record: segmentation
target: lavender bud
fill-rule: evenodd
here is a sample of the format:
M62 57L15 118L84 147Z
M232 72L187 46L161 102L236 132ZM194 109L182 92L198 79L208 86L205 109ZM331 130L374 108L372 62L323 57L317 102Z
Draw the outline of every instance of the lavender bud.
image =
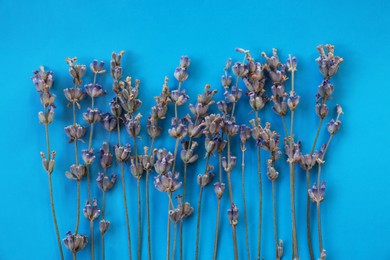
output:
M189 149L187 150L182 150L180 155L182 160L184 164L189 164L193 163L198 159L198 155L196 154L194 154L194 150L193 149Z
M174 90L170 92L170 98L175 105L180 106L186 103L186 102L189 98L189 96L185 94L185 90L182 91Z
M251 129L244 124L240 126L240 139L242 144L245 144L247 140L251 137Z
M181 209L177 208L176 208L172 210L169 210L168 215L169 213L169 217L173 223L177 224L181 219L181 215L182 215Z
M277 179L279 174L275 169L273 166L273 164L272 160L268 160L267 163L267 177L272 181L276 180Z
M67 100L71 103L77 103L81 101L85 97L86 93L80 88L75 87L73 88L65 88L64 90L64 94Z
M108 104L110 105L111 113L116 117L120 117L122 112L122 108L116 100L115 98Z
M336 106L336 111L338 115L344 114L342 108L338 103Z
M233 202L231 206L231 207L228 211L228 216L229 222L231 226L236 226L238 224L238 220L239 212L238 208Z
M92 83L84 86L85 89L87 94L92 98L99 97L105 95L107 92L104 90L103 90L101 85L96 83L97 84L92 84Z
M52 105L49 110L46 110L46 113L42 112L42 111L38 113L39 122L42 124L46 125L47 124L51 124L53 122L54 114L54 108Z
M114 147L116 159L119 162L123 162L127 161L130 156L131 148L130 144L127 144L124 146L115 145Z
M106 130L110 132L116 129L117 125L117 118L110 114L111 113L106 113L101 115L101 122Z
M152 170L153 166L154 166L155 158L154 154L150 155L148 153L148 148L146 145L144 148L144 155L139 157L141 158L140 160L142 164L143 168L145 171L149 171Z
M321 188L318 188L316 183L313 184L312 189L309 189L308 192L309 196L312 200L315 203L319 203L323 201L324 200L325 190L325 182L323 181L321 185Z
M225 88L229 88L232 82L232 78L231 76L227 76L223 75L221 79L222 86Z
M221 182L216 182L214 185L214 191L218 199L222 199L221 198L224 192L225 188L225 184Z
M52 106L54 103L56 96L56 95L51 93L47 91L40 93L40 98L41 104L45 107Z
M146 129L147 128L148 135L153 139L157 137L161 134L162 128L158 126L157 122L151 117L148 118Z
M222 157L222 165L223 167L226 172L231 172L232 170L236 164L237 158L234 156L230 156L230 161L229 159L228 161L226 157Z
M100 163L103 169L106 169L112 165L112 155L110 152L109 146L108 143L104 142L103 143L102 147L100 150Z
M280 260L282 258L283 254L283 240L279 240L279 243L277 247L277 256Z
M112 174L111 176L111 180L110 181L109 177L105 176L104 173L98 173L98 176L96 180L97 182L98 187L103 191L106 191L111 189L114 185L117 179L117 175L116 174Z
M79 140L83 141L80 139L85 135L86 129L85 127L78 125L80 124L74 124L76 125L72 125L65 127L65 131L66 135L70 138L69 143L71 143L75 141Z
M171 137L180 139L184 138L187 134L187 129L185 125L185 124L181 123L183 122L177 118L173 117L171 121L171 127L168 131L168 132Z
M121 79L122 75L122 67L118 66L117 66L111 70L113 79L117 81Z
M161 175L165 175L168 171L172 164L174 160L172 153L168 152L164 149L159 149L156 154L157 155L157 159L154 165L155 170L157 173Z
M42 66L40 66L40 70L37 70L33 72L34 74L35 75L31 78L38 92L42 92L49 91L52 86L54 80L53 78L53 74L55 74L51 71L45 72L44 67Z
M232 109L232 103L228 103L224 101L219 101L218 103L217 101L217 106L221 113L225 115L229 114Z
M252 108L256 111L257 111L263 108L265 105L267 101L267 97L265 95L261 96L255 96L257 95L253 92L249 92L249 103Z
M299 162L299 164L303 170L310 171L314 166L319 156L320 155L316 152L314 152L314 153L310 155L310 154L301 155Z
M181 216L182 219L189 217L193 212L193 207L191 207L190 203L186 202L184 203L180 203L179 206L181 210L182 215Z
M334 121L334 119L332 119L327 125L327 129L330 134L333 135L337 133L341 126L341 121L339 120Z
M182 67L178 67L175 69L174 76L179 82L184 82L188 77L187 69Z
M316 60L319 66L319 69L322 75L327 79L328 79L335 74L336 74L339 68L339 64L344 61L343 58L334 55L334 45L326 44L325 47L328 53L326 54L324 50L324 46L322 45L317 46L317 49L320 55Z
M189 67L190 63L190 60L188 56L182 56L180 59L180 65L178 65L182 68L186 68Z
M86 166L88 166L92 164L96 158L96 156L94 154L94 149L92 148L88 148L90 149L82 150L82 158Z
M100 216L100 212L101 212L97 205L97 201L98 200L94 199L92 204L92 206L88 200L87 200L84 208L83 209L84 216L90 221L93 221Z
M285 140L285 148L286 156L288 157L287 162L290 163L296 163L300 161L302 156L301 152L300 151L300 142L296 143L295 142L292 146L287 142L289 141Z
M73 180L80 181L83 177L85 174L85 166L83 165L76 165L74 164L70 166L70 170L65 172L66 177Z
M103 70L104 62L102 61L99 62L95 59L90 65L90 67L94 74L101 74L106 72L106 70Z
M322 104L316 104L316 114L322 119L323 119L327 116L328 112L328 108L326 104L324 103Z
M297 71L297 63L296 58L294 55L292 58L290 54L289 57L289 58L286 63L288 71L290 72L294 72Z
M101 114L98 109L93 109L89 108L88 107L87 112L83 113L83 118L85 122L89 124L93 124L97 123L101 121Z
M240 62L236 62L233 66L232 69L233 73L238 77L245 77L248 73L248 66Z
M66 238L63 239L63 241L65 245L65 247L69 249L72 253L76 253L84 248L87 244L88 243L87 236L78 234L72 234L69 230L66 234Z
M323 80L321 84L318 88L318 93L321 98L326 100L330 98L334 90L334 86L331 84L329 80Z
M272 50L273 54L274 55L269 58L264 52L261 53L262 55L266 60L268 65L271 69L276 70L281 64L278 57L277 53L277 49L273 48Z
M279 97L283 97L285 94L285 89L283 85L273 85L271 88L272 94L275 96Z
M135 162L137 163L134 163L134 159L132 156L131 160L131 164L130 169L133 176L138 180L140 180L142 178L143 172L143 168L142 164Z
M99 229L102 235L104 236L104 235L108 229L110 225L110 221L107 221L103 219L103 221L102 219L99 223Z
M137 114L137 116L131 118L126 121L125 126L127 131L131 137L135 137L139 135L141 129L140 122L141 114Z
M177 171L174 175L172 172L168 172L167 174L161 174L155 177L154 185L158 191L159 190L161 192L174 192L178 189L179 189L182 184L183 183L178 181L179 177L179 173Z
M202 175L203 174L199 174L197 177L197 181L201 188L203 188L209 184L215 176L213 172L209 172L215 167L209 166L206 173Z
M291 91L290 94L289 99L288 97L287 103L291 111L294 111L298 105L300 100L300 96L297 96L295 92L296 91Z
M73 83L77 85L81 85L82 83L82 82L81 78L85 75L86 71L86 66L84 65L74 64L72 63L77 61L77 58L75 57L73 58L67 58L66 61L68 63L69 67L69 72L70 74L73 78Z

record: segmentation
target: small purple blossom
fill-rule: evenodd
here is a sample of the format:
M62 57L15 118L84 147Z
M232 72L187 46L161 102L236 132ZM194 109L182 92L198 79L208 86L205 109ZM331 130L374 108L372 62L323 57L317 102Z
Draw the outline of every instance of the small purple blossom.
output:
M240 62L236 62L233 66L232 69L233 73L238 77L245 77L248 73L248 69L247 65Z
M112 189L117 179L117 175L112 173L111 178L110 180L109 177L104 175L104 173L98 173L98 176L96 180L97 182L98 187L103 191L106 191Z
M180 106L186 103L186 102L189 98L189 96L185 94L185 90L180 91L178 90L172 90L170 93L170 98L173 103L178 106Z
M231 207L228 211L228 216L229 222L231 226L236 226L238 224L238 220L239 212L238 207L233 203L232 202Z
M90 149L82 150L82 158L86 166L89 166L90 165L95 161L96 157L94 154L94 149L92 148L88 148Z
M66 248L68 248L72 253L76 253L81 250L87 245L88 241L87 236L78 234L72 234L69 230L66 234L66 238L64 239L63 240L64 243Z
M300 96L297 96L295 92L296 91L291 91L290 94L289 98L287 100L287 104L291 111L294 111L298 105L300 100Z
M90 67L94 74L101 74L106 72L107 71L103 69L104 65L104 62L103 61L97 62L99 61L95 59L90 65Z
M72 125L65 127L65 131L66 135L70 138L69 143L71 143L79 140L83 142L83 141L81 138L85 135L86 129L84 126L80 126L79 124L74 124L76 125Z
M341 121L337 119L336 122L333 118L327 125L327 129L330 134L333 135L337 133L341 126Z
M100 221L99 224L99 229L102 235L104 236L104 235L108 229L110 225L110 221L104 220L104 219Z
M82 89L77 87L72 87L74 88L66 88L64 89L64 93L66 98L69 102L70 103L76 103L80 102L84 98L86 94Z
M214 185L214 191L218 199L222 199L221 198L225 190L225 184L221 182L216 182Z
M172 164L174 160L172 153L167 151L166 149L159 149L156 153L157 159L155 162L154 167L155 171L159 174L161 175L165 175L168 171Z
M320 188L318 188L316 183L313 184L312 189L309 189L308 192L309 196L312 200L315 203L319 203L323 201L324 200L325 190L325 182L323 181Z
M225 158L227 157L222 157L222 165L225 171L227 172L231 172L235 165L236 165L237 157L235 156L230 156L230 159Z
M70 166L70 170L65 172L66 177L72 180L80 181L83 177L85 174L86 170L84 165L78 165L74 164Z
M97 84L92 84L92 83L84 86L86 93L92 98L99 97L105 95L107 92L104 90L103 90L101 85L96 83Z
M128 119L125 123L125 126L127 131L131 137L137 137L139 134L141 129L140 120L142 116L141 114L138 114L134 117L132 117Z
M100 214L101 210L98 208L97 201L95 198L92 203L92 206L91 203L90 204L89 200L87 200L84 208L83 209L84 216L85 216L87 220L92 221L93 221L100 216Z
M40 66L40 70L37 70L33 72L34 74L35 75L31 78L38 92L48 92L52 86L53 82L54 82L53 75L54 73L51 71L45 71L43 66Z
M320 104L316 104L315 111L316 109L316 114L322 119L323 119L327 116L328 112L328 106L324 103Z
M334 45L328 44L324 45L326 46L322 45L317 46L317 49L320 55L316 60L319 66L319 69L321 73L324 77L325 79L329 79L331 77L336 74L339 68L339 64L344 61L343 58L334 55ZM325 50L326 48L327 53L326 55Z
M103 126L106 130L110 132L116 129L117 125L117 118L111 114L109 113L104 113L106 114L101 114L101 122Z
M81 78L85 75L86 71L86 65L72 64L77 61L77 58L75 57L73 58L67 58L66 61L69 66L69 72L73 79L74 84L77 85L81 85L82 83L82 82Z
M97 109L93 109L89 108L88 107L87 112L83 113L83 118L85 122L89 124L93 124L97 123L101 121L101 114L99 110Z
M111 153L110 152L109 144L107 142L103 142L102 148L100 150L100 163L103 169L106 169L112 165L112 157L113 157Z
M160 174L155 177L154 185L158 191L163 192L174 192L181 187L182 183L183 182L179 182L179 174L177 171L174 175L171 171L166 174Z

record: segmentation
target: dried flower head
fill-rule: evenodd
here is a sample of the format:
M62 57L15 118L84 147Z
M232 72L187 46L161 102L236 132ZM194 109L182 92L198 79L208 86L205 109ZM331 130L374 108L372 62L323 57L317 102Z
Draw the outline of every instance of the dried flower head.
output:
M49 175L53 172L55 165L55 157L56 153L57 152L53 151L51 153L51 157L50 155L48 160L43 152L40 153L40 155L42 159L42 165L44 169Z
M54 108L53 106L49 106L51 107L47 110L46 108L45 112L42 112L42 111L38 113L38 118L40 123L44 125L48 124L47 125L52 123L53 122L54 114Z
M225 157L222 157L222 165L225 171L227 172L231 172L235 165L236 165L237 157L235 156L230 156L230 160Z
M212 171L214 168L214 167L209 165L207 168L205 173L203 174L198 174L197 179L197 181L201 188L203 188L209 184L211 182L215 175Z
M220 112L224 115L228 115L232 109L232 103L228 103L224 101L218 101L217 104L217 106Z
M249 99L249 103L253 110L257 111L263 109L265 105L268 100L268 98L265 94L259 95L258 95L254 92L250 92L248 93Z
M86 93L92 98L99 97L105 95L107 92L104 90L103 90L101 85L96 83L94 84L91 83L84 86Z
M331 84L329 80L326 79L321 82L321 85L318 86L317 100L321 100L320 99L327 101L326 100L330 98L334 90L334 86Z
M179 174L177 171L174 175L170 170L168 173L164 174L160 174L155 177L154 184L155 188L161 192L174 192L181 187L182 183L183 182L179 182Z
M336 122L334 119L330 119L332 120L327 124L327 129L330 134L333 135L337 133L341 126L341 121L337 119Z
M171 127L168 131L169 135L173 138L183 139L187 134L187 128L185 124L185 123L187 120L188 119L183 119L181 120L175 117L171 119Z
M81 85L82 83L82 82L81 78L85 75L86 71L86 66L84 65L75 64L73 63L77 61L77 59L76 57L72 58L67 57L66 60L66 61L69 66L69 72L73 79L73 83L76 85Z
M104 113L106 114L101 114L101 122L103 126L106 130L110 132L116 129L117 125L117 118L111 114L109 113Z
M315 151L314 153L310 155L310 154L301 155L300 159L298 162L302 169L303 169L306 171L310 171L314 166L319 156L318 152Z
M100 163L102 168L105 169L106 169L112 165L112 157L113 157L110 151L110 150L109 146L107 142L103 142L102 148L100 150Z
M238 207L233 203L232 202L231 207L228 211L228 216L229 222L231 226L236 226L238 224L238 220L239 212Z
M256 145L259 146L265 150L273 152L279 150L280 135L275 131L271 131L271 124L267 122L264 128L263 128L259 125L255 124L254 120L249 121L252 125L252 136L256 141Z
M103 191L105 191L109 190L113 187L116 182L117 178L117 176L116 174L112 174L111 177L111 179L103 173L98 173L98 176L96 180L97 182L98 187Z
M102 235L104 236L104 235L108 229L110 225L110 221L107 221L103 219L103 221L102 219L99 223L99 229Z
M294 72L297 71L297 61L295 56L293 56L289 55L289 59L288 57L286 64L287 66L287 70L290 72Z
M82 89L77 87L72 87L74 88L65 88L64 90L64 94L67 100L69 101L68 105L69 107L70 103L76 103L79 108L80 108L80 105L78 103L84 98L86 94Z
M181 142L182 146L182 150L180 154L181 160L182 158L183 163L188 164L194 163L198 158L198 155L194 153L194 150L198 144L196 143L198 142L193 142L191 143L191 147L189 147L189 142L187 141L183 141Z
M274 165L273 167L273 162L272 160L268 160L267 163L267 177L272 181L276 180L278 178L279 172L275 170Z
M325 190L325 182L323 181L320 188L318 188L316 183L313 184L312 189L309 189L308 192L309 196L312 200L315 203L319 203L323 201L324 200Z
M168 171L172 164L174 160L172 153L167 151L166 149L158 149L156 153L157 159L154 165L154 168L157 173L161 175L165 175Z
M69 230L66 234L66 238L64 239L63 240L64 243L66 248L68 248L72 253L76 253L84 248L87 244L88 243L87 236L78 234L72 234Z
M245 144L247 141L251 136L251 128L247 126L244 124L240 126L240 139L242 144Z
M139 134L141 129L140 120L142 116L141 114L137 114L137 115L126 120L125 125L127 131L131 137L137 137Z
M89 124L93 124L97 123L101 121L101 114L99 110L97 109L93 109L89 108L88 107L87 112L83 113L83 118L85 122Z
M245 64L240 62L236 62L233 66L232 69L233 73L238 77L245 77L248 73L248 66Z
M79 124L74 124L76 125L72 125L65 127L65 131L66 135L70 138L69 143L80 140L80 141L84 142L81 138L85 135L86 129L84 126L80 126Z
M89 200L87 200L85 206L83 210L84 215L89 221L93 221L100 216L100 214L101 210L98 208L97 201L98 200L94 199L92 205L90 204Z
M290 91L290 94L288 99L287 100L287 104L290 110L293 111L295 110L298 105L300 100L300 96L297 96L295 92L296 91Z
M54 102L56 97L56 95L48 91L45 91L40 93L40 99L41 103L44 107L53 106L54 106Z
M54 82L53 75L54 73L51 71L45 71L43 66L40 66L40 70L36 70L33 72L34 74L32 78L31 78L38 92L48 92L52 86L53 82Z
M126 144L123 146L115 145L114 148L116 159L119 162L124 162L128 160L130 156L131 151L131 147L130 144Z
M316 109L316 114L322 119L323 119L327 116L328 112L328 106L324 103L320 103L322 104L316 104L315 111Z
M142 165L142 166L145 171L149 171L153 168L155 160L155 156L154 153L149 154L148 148L146 145L144 148L144 155L140 155L139 158L140 158L139 160ZM155 150L154 152L156 152Z
M138 180L140 180L142 178L143 172L143 168L142 164L137 162L137 158L131 157L131 164L130 169L133 176Z
M342 57L335 56L334 51L334 45L328 44L324 45L326 46L322 45L317 46L317 49L320 55L316 60L319 66L319 69L321 73L324 77L325 79L329 79L331 77L336 74L339 68L339 64L344 61ZM326 55L325 50L326 48L327 53Z
M221 182L217 182L215 183L214 184L214 191L218 199L222 199L221 198L225 190L225 184Z
M190 97L186 94L184 93L186 92L185 89L181 91L177 90L172 90L170 93L170 99L176 106L180 106L186 103L186 102L189 98Z
M85 174L86 170L84 165L79 165L73 164L70 166L70 170L65 172L66 177L73 180L80 181L83 177Z
M285 151L287 158L288 156L287 162L290 163L298 163L301 159L302 153L300 152L301 144L300 142L294 143L292 146L290 143L286 138L285 140Z
M122 108L115 98L109 103L111 112L114 116L119 118L120 117L122 112Z
M101 74L106 72L107 71L103 69L104 65L104 62L103 61L97 62L99 61L95 59L90 65L90 67L93 73L96 74Z
M96 157L94 154L94 150L93 148L89 148L89 149L82 150L82 158L86 166L89 166L90 165L95 161Z
M180 60L180 62L179 66L175 69L174 76L179 82L183 82L188 78L188 74L187 69L188 68L190 64L190 58L189 60L188 56L182 56Z

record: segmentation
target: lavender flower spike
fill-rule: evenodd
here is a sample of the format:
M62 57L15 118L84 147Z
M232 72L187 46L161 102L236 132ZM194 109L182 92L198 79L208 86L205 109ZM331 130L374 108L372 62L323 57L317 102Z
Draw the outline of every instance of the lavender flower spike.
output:
M331 77L335 74L336 74L339 68L339 64L344 61L343 58L334 55L334 45L326 44L325 46L321 45L317 46L317 49L320 55L316 60L319 66L319 69L322 75L327 79ZM326 55L324 48L324 46L328 53Z
M84 142L81 138L85 135L86 129L85 127L78 125L80 124L74 124L76 125L72 125L65 127L65 132L69 138L70 138L69 143L71 143L75 141L79 140L83 142Z
M73 180L80 181L83 177L84 176L86 171L85 170L85 166L83 165L76 165L74 164L70 166L70 170L65 172L66 177Z
M53 82L54 82L53 75L54 73L51 71L45 72L44 67L42 66L40 66L40 70L37 70L33 72L34 74L35 75L31 78L38 92L48 92L52 86Z
M94 154L94 150L93 148L89 148L91 149L82 150L82 158L86 166L91 165L94 161L96 158L96 156Z
M68 248L74 254L83 249L87 244L88 243L87 236L78 234L72 234L70 230L66 233L66 237L63 241L67 249Z
M218 199L222 199L221 198L225 190L225 184L220 182L216 182L214 185L214 191Z
M316 183L313 184L312 189L310 189L309 188L308 193L310 197L314 203L319 203L323 201L324 200L325 190L325 182L323 181L320 188L318 188Z
M174 175L172 172L169 172L165 175L161 175L161 174L155 177L154 185L156 188L157 189L162 192L174 192L181 187L182 183L183 182L179 182L179 174L177 171Z
M97 182L98 187L103 191L105 191L109 190L113 187L116 182L117 178L117 176L116 174L112 174L111 179L110 181L109 177L103 175L105 174L101 173L98 173L98 176L96 180Z
M101 74L106 72L107 71L103 69L104 65L104 62L103 61L97 62L99 61L95 59L90 65L90 67L93 72L93 73L97 74Z
M172 153L171 153L164 149L160 149L156 152L157 158L157 159L154 165L154 168L157 173L161 175L165 175L168 171L172 164L174 160Z
M99 223L99 229L102 235L104 235L108 229L110 225L110 221L107 221L103 219L103 221L102 219Z
M103 168L105 169L111 166L112 164L112 157L113 157L110 151L108 143L104 142L103 143L102 147L100 150L100 163L102 167Z
M229 222L231 226L236 226L238 224L238 220L239 212L238 208L233 202L231 206L231 207L228 211L228 216Z
M92 98L97 97L99 97L105 95L107 92L104 90L103 90L101 85L96 83L97 84L92 84L92 83L84 86L87 94Z

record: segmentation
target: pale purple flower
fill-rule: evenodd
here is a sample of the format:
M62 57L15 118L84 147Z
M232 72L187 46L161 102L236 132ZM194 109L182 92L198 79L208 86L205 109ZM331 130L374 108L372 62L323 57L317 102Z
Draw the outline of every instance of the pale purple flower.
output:
M299 161L298 162L302 169L309 171L313 168L316 163L317 159L319 158L319 154L315 151L314 153L310 155L310 154L301 155L301 157Z
M328 108L326 104L324 103L320 104L316 104L315 111L316 109L316 114L322 119L323 119L327 116L328 112Z
M107 71L103 69L104 65L104 62L103 61L97 62L99 61L95 59L90 65L90 67L93 72L93 73L97 74L101 74L106 72Z
M312 200L315 203L319 203L323 201L324 200L325 190L325 182L323 181L320 188L318 188L316 183L313 184L312 189L309 189L308 192L309 196Z
M122 112L122 108L118 102L117 102L115 98L108 104L110 105L111 113L116 117L120 117Z
M104 90L103 90L101 85L96 83L97 84L92 84L92 83L84 86L85 89L87 94L92 98L99 97L105 95L107 92Z
M190 60L188 56L182 56L180 59L180 64L179 66L183 68L185 68L189 67L190 64Z
M106 169L112 165L112 157L113 157L111 153L110 152L109 144L107 142L103 142L102 148L100 150L100 163L103 169Z
M94 161L96 158L96 156L94 154L94 149L92 148L88 148L90 149L82 150L82 158L86 166L91 165Z
M297 96L295 92L296 91L290 91L290 95L288 99L287 100L288 107L289 107L291 111L294 111L298 105L300 100L300 96Z
M257 111L263 108L268 100L267 96L265 95L264 94L259 96L254 93L256 92L250 92L248 93L249 97L249 103L253 110Z
M273 165L273 159L272 161L271 159L267 161L267 177L272 181L276 180L278 177L279 176L279 172L277 171L276 170Z
M97 109L93 109L89 108L88 107L87 112L83 113L83 118L85 122L89 124L93 124L97 123L101 121L101 114L99 110Z
M186 102L189 98L189 96L185 94L185 90L180 91L178 90L172 90L170 93L170 98L172 102L173 103L178 106L180 106L186 103Z
M45 113L41 111L41 112L38 113L38 118L40 123L45 125L46 124L51 124L53 122L54 114L54 107L52 106L51 105L48 111L47 109Z
M71 143L78 140L83 141L81 138L85 135L86 129L84 126L80 126L79 124L74 124L76 125L72 125L65 127L65 131L66 135L70 138L69 143Z
M72 64L77 61L77 58L75 57L73 58L67 58L66 61L68 63L69 67L69 72L73 79L73 83L76 85L81 85L82 83L82 82L81 78L85 75L86 71L86 66L84 65L76 64Z
M53 172L55 165L55 157L56 153L57 152L53 151L51 153L50 159L48 160L43 152L40 153L40 155L42 159L42 165L44 169L49 175Z
M65 172L66 177L73 180L80 181L83 177L85 174L86 170L84 165L78 165L74 164L70 166L70 170Z
M292 146L285 138L285 152L288 159L287 160L288 163L296 163L300 161L302 155L300 151L301 145L301 143L300 142L294 143Z
M71 103L76 103L80 102L84 98L86 94L81 88L75 87L73 88L65 88L64 91L65 96L67 100Z
M222 157L222 165L225 171L227 172L231 172L235 165L236 165L237 157L235 156L230 156L230 159L225 158L227 157Z
M157 159L154 164L154 168L157 173L161 175L165 175L168 171L172 164L174 160L172 153L169 152L165 149L159 149L156 154L157 158Z
M318 97L322 99L326 100L330 98L334 90L334 86L331 84L329 80L326 79L321 82L321 85L318 86Z
M138 114L134 117L132 117L128 119L125 123L125 126L127 131L131 137L137 137L139 134L141 129L140 120L142 116L141 114Z
M93 221L100 216L101 211L98 207L96 198L95 200L94 198L91 206L91 202L90 204L89 200L87 200L84 208L83 209L84 216L90 221Z
M117 125L117 118L109 113L104 113L106 114L101 114L101 122L106 130L110 132L116 129Z
M232 202L231 207L228 211L228 216L229 222L231 226L236 226L238 224L238 220L239 212L238 207L233 203Z
M191 147L188 147L189 143L188 141L183 141L181 142L182 146L182 149L180 155L180 156L182 160L185 164L189 164L193 163L198 159L198 155L194 153L194 150L197 145L199 145L195 142L192 142Z
M230 76L223 75L221 78L221 82L223 87L225 88L229 88L232 82L232 77Z
M126 144L123 146L115 145L114 148L116 159L119 162L124 162L128 160L130 156L131 151L131 147L130 144Z
M242 144L245 144L247 141L251 136L251 128L247 126L244 124L240 126L240 139Z
M236 62L233 66L232 69L233 73L238 77L245 77L248 73L248 66L245 64L240 62Z
M163 192L174 192L181 187L182 183L183 182L179 182L179 174L177 171L174 175L170 170L167 174L160 174L155 177L154 185L158 191Z
M344 61L343 58L334 55L334 45L326 44L325 46L321 45L317 46L317 49L320 55L316 60L319 66L319 69L321 73L324 77L325 79L329 79L331 77L335 74L336 74L339 68L339 64ZM324 47L326 48L327 54L325 52Z
M110 221L107 221L103 219L103 221L102 219L99 223L99 229L102 235L104 236L104 235L108 229L110 225Z
M32 73L34 73L34 76L31 78L38 92L48 92L52 86L53 82L54 82L53 75L54 73L51 71L47 71L46 73L43 66L40 66L40 70L36 70Z
M229 114L232 109L232 103L228 103L224 101L218 101L217 104L217 106L221 113L225 115Z
M48 91L44 91L40 93L40 99L41 103L44 107L53 106L54 106L54 102L56 97L56 95L51 93Z
M146 126L148 134L152 139L158 137L161 133L162 129L159 125L158 127L157 119L156 121L153 117L149 117L147 122L147 126Z
M175 69L174 76L179 82L184 82L188 77L188 75L187 68L179 67L178 67Z
M72 253L76 253L81 250L87 245L88 241L87 236L78 234L72 234L69 230L66 234L66 238L64 239L63 240L64 243L66 248L68 248Z
M137 162L137 159L138 158L131 157L131 164L130 169L133 176L138 180L140 180L142 178L143 172L143 168L142 164ZM136 161L134 161L135 159Z
M169 135L174 138L183 139L187 134L187 128L185 124L185 120L179 120L178 118L174 117L171 121L171 128L169 129L168 130Z
M209 184L211 182L215 175L213 172L210 172L215 168L212 166L208 166L205 173L203 174L198 174L197 179L197 181L201 188L203 188Z
M294 72L297 71L297 61L295 56L291 57L291 56L290 54L289 58L286 63L288 71L290 72Z
M341 126L341 121L337 119L336 122L333 118L327 125L327 129L330 134L333 135L337 133Z
M220 182L216 182L215 184L214 182L214 191L218 199L222 199L221 198L225 190L225 184Z
M99 171L98 175L97 179L96 179L98 187L103 191L105 191L109 190L113 187L116 182L117 178L117 176L116 174L112 174L111 177L111 179L107 176L104 175L104 173L100 173Z

